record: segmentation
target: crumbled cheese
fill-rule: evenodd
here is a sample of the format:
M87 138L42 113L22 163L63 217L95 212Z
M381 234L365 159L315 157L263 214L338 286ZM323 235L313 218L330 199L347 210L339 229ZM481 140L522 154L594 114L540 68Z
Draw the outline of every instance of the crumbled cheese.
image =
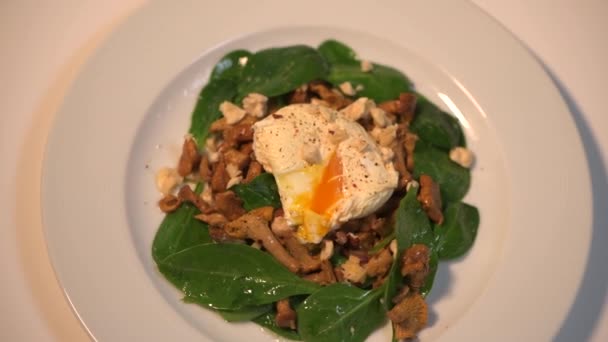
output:
M360 63L361 70L364 72L370 72L372 69L373 71L373 64L368 60L362 60Z
M398 252L397 249L397 242L394 238L390 243L389 245L389 249L392 254L393 258L394 259L396 260Z
M323 247L319 255L320 260L323 261L328 260L333 256L334 250L334 246L333 241L329 240L325 240L324 243Z
M367 118L369 115L371 109L377 107L374 101L369 99L365 97L361 97L340 111L345 117L353 121L356 121L362 118Z
M166 195L172 192L175 187L183 182L183 177L180 176L176 169L172 168L164 167L157 171L156 177L156 187L162 194Z
M360 259L354 255L350 255L347 261L341 265L342 270L344 276L348 281L356 283L361 283L365 281L366 277L366 272L364 268L360 264Z
M452 161L456 163L465 168L470 168L474 161L474 156L471 150L464 147L455 147L450 151L449 156Z
M313 144L309 143L304 143L306 144L303 144L300 152L301 154L301 158L309 164L309 165L318 164L321 162L322 158L319 148Z
M388 147L396 140L397 125L392 125L385 128L374 127L371 132L372 137L377 141L380 146Z
M249 114L254 116L260 118L264 117L267 113L267 104L268 98L262 94L256 93L249 93L243 100L243 107L245 111Z
M362 84L358 84L355 88L356 91L359 92L364 90L365 88Z
M376 126L382 128L386 127L390 122L387 116L385 111L382 109L377 107L370 110L370 114L372 118L375 125Z
M348 96L353 96L357 93L350 82L344 82L340 84L339 87L343 94L347 95Z
M235 185L239 184L242 182L243 178L242 176L235 176L237 177L230 178L230 179L227 184L226 187L228 189Z
M215 163L220 160L219 159L219 153L217 150L217 144L215 138L211 137L206 140L205 146L205 150L207 154L209 162L211 163Z
M242 173L241 171L236 164L230 163L229 162L226 166L226 171L230 178L234 178L242 175Z
M244 56L239 58L238 62L240 66L244 66L246 65L248 61L248 57L246 56Z
M293 232L292 228L289 225L286 219L282 216L279 216L274 218L271 224L271 229L274 234L279 237L284 237L292 234Z
M204 186L203 190L201 194L201 197L204 202L211 205L213 204L213 193L212 189L209 184L205 183Z
M231 125L236 123L243 119L246 114L245 110L232 103L228 101L224 101L219 108L226 120L227 124Z
M410 180L406 185L406 191L408 191L413 188L419 188L419 183L415 180Z

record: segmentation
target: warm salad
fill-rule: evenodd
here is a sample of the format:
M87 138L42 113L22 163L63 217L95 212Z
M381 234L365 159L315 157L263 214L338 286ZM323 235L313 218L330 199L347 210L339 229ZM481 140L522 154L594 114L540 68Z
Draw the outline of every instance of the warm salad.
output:
M227 321L252 321L288 339L310 341L362 341L388 319L393 323L394 339L413 339L427 324L427 297L440 261L461 257L473 244L479 223L478 209L460 201L468 191L473 154L465 146L464 136L457 120L414 91L407 77L393 68L359 59L353 50L336 40L327 40L317 48L301 45L267 49L252 53L240 49L227 54L216 65L197 102L177 167L159 170L156 181L158 189L164 194L158 205L167 214L156 235L151 252L160 272L184 294L184 300L216 311Z

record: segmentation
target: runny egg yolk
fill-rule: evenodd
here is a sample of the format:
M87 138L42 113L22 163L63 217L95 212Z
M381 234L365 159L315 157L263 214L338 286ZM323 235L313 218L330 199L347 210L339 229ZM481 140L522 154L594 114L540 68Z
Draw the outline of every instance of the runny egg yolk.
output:
M342 189L342 164L338 155L334 152L323 169L320 178L317 182L311 194L298 197L294 204L298 207L303 209L302 216L302 223L297 232L297 236L304 241L310 241L315 240L315 237L322 237L330 230L329 225L336 203L343 198Z
M328 216L328 212L332 209L336 202L342 198L342 165L337 153L333 153L329 160L328 164L325 168L320 181L315 188L312 199L310 209L320 215Z

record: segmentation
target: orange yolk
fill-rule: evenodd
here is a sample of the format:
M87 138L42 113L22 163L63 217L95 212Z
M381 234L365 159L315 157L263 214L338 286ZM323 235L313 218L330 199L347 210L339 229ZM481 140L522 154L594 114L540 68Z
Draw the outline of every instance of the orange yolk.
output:
M310 209L319 215L330 216L329 212L332 208L342 197L342 164L340 159L335 152L329 160L328 164L324 170L320 181L314 190Z

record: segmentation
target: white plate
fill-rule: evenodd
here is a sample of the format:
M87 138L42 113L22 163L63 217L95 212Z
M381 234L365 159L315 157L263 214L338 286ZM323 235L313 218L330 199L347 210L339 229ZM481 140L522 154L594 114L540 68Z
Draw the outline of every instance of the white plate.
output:
M179 302L179 292L166 283L156 270L150 255L151 241L162 217L154 203L159 199L152 182L155 168L176 163L182 137L189 125L190 110L214 63L226 52L236 48L258 49L299 43L316 44L330 36L347 42L364 58L397 67L407 73L422 92L457 116L477 157L472 187L465 200L479 206L482 221L473 251L457 262L442 264L431 297L431 326L422 332L421 340L547 340L556 334L573 301L581 280L591 235L590 184L583 151L573 120L553 84L537 63L511 35L468 2L392 1L380 6L314 1L287 10L281 0L253 4L225 1L211 6L196 1L178 8L167 3L152 3L134 16L105 43L79 77L56 120L48 142L43 172L42 201L49 251L58 276L73 307L93 337L103 341L132 340L162 341L173 340L232 340L267 341L276 338L252 324L229 324L202 308ZM377 331L369 340L389 341L390 332L386 329Z

